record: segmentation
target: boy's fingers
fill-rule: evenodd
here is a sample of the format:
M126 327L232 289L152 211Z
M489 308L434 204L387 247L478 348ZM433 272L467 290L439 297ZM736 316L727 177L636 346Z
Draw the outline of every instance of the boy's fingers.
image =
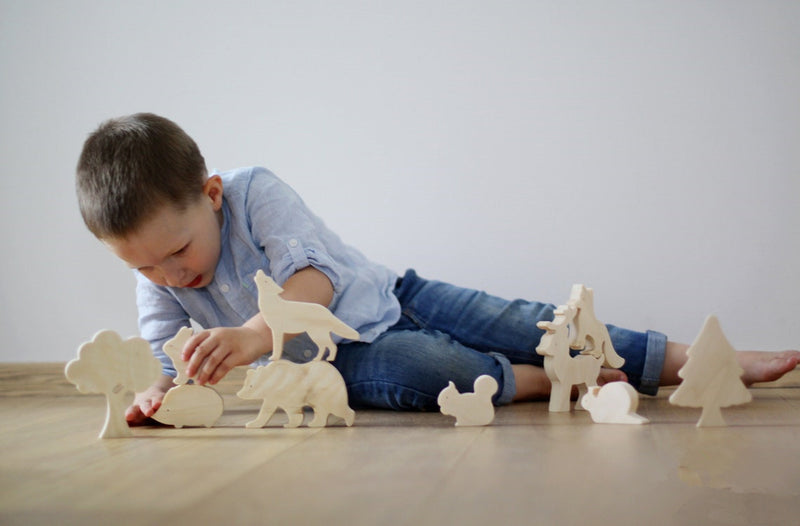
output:
M126 410L125 418L128 423L133 425L138 424L145 420L146 416L142 413L139 407L134 405L130 407Z
M144 416L148 418L152 416L159 409L161 405L161 400L149 400L143 403L142 412Z
M193 377L201 371L204 363L214 352L215 346L212 340L206 335L191 348L191 358L188 359L188 363L186 371L187 376ZM187 349L188 347L191 342L187 342Z
M136 420L139 409L137 406L132 406L127 408L125 414L125 418L127 422L132 422Z
M153 409L153 405L151 400L146 400L141 404L140 409L142 414L146 417L150 417L156 411Z
M187 361L192 357L197 347L210 336L210 331L202 331L195 334L188 339L185 344L182 351L181 356L182 360Z
M213 378L217 370L227 357L228 354L222 348L218 348L211 352L207 357L201 368L201 372L198 378L199 383L204 383Z
M231 363L233 360L233 354L229 354L219 365L215 370L213 374L209 380L209 383L213 385L219 382L235 365Z

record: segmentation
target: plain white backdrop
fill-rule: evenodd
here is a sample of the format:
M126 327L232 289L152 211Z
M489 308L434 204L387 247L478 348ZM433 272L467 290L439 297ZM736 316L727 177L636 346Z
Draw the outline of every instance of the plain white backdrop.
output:
M793 1L451 1L139 1L135 2L0 0L0 134L2 239L0 361L66 361L99 329L110 328L126 336L137 334L133 276L84 228L74 199L74 168L84 137L107 117L148 110L176 120L198 142L211 169L263 164L291 184L343 239L398 272L412 266L425 275L507 296L564 303L574 282L593 287L599 319L634 329L657 329L678 341L691 342L708 314L716 312L731 342L739 348L797 348L800 343L800 55L800 3Z

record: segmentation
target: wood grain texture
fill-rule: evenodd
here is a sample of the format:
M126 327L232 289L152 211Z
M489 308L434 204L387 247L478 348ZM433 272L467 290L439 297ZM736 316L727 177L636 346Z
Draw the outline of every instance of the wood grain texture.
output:
M8 397L23 396L84 396L64 377L65 362L17 363L0 362L0 396ZM231 371L215 388L220 394L233 394L242 386L248 366L241 366Z
M261 403L238 400L231 392L241 387L241 378L224 397L226 410L214 428L136 427L132 438L100 441L95 438L104 416L103 396L63 396L44 366L1 366L2 379L48 379L36 388L11 387L0 396L0 524L304 524L393 525L476 524L585 524L587 509L600 524L793 524L800 515L800 461L796 452L800 425L800 376L796 370L778 384L766 384L753 389L753 403L726 409L728 427L696 429L700 409L671 406L666 398L672 390L641 399L638 412L652 421L648 426L608 426L593 424L587 412L549 413L546 401L498 407L492 426L455 429L450 418L441 414L359 410L353 428L340 423L323 428L282 429L286 415L278 414L262 429L246 429L242 426L258 412ZM52 382L55 394L46 392Z

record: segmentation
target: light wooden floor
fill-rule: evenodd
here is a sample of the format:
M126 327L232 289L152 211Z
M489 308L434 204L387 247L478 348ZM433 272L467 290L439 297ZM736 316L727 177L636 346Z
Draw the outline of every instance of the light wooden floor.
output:
M241 426L256 413L258 405L234 397L235 380L223 387L227 410L215 429L134 428L134 438L97 440L105 411L102 397L81 395L60 377L60 365L0 364L0 525L75 524L298 524L389 525L488 524L567 525L576 524L739 525L800 524L800 370L778 383L753 388L754 400L750 405L723 410L730 427L696 430L699 410L669 406L668 391L641 401L639 412L653 422L644 426L597 425L584 412L549 414L545 402L500 407L493 425L481 428L453 428L451 419L437 413L417 414L358 410L352 429L338 422L324 429L282 429L283 416L276 416L267 429L247 430Z

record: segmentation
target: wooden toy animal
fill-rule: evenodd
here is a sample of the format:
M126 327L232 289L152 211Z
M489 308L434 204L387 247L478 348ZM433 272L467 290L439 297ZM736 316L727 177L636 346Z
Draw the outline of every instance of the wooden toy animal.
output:
M601 387L597 386L591 386L581 400L582 406L589 411L593 421L597 423L628 424L642 424L649 423L648 419L636 414L636 409L638 408L639 396L635 389L626 382L617 381L608 383Z
M603 360L602 356L582 355L571 357L569 341L569 326L576 313L576 309L573 305L559 306L555 312L555 317L553 321L539 321L536 326L546 331L535 351L544 357L544 364L546 373L551 382L551 391L549 405L549 412L564 412L570 410L570 397L573 385L578 385L579 397L576 409L581 409L580 399L587 391L589 387L597 385L597 380Z
M606 325L597 319L594 310L594 302L593 289L588 288L581 284L575 284L572 288L568 305L575 308L576 314L572 321L572 328L574 332L571 336L571 349L582 351L582 354L590 354L595 357L604 359L604 365L613 368L620 368L626 360L617 354L614 348Z
M129 392L143 391L158 379L161 374L161 364L153 355L148 342L141 338L133 338L123 341L115 331L104 330L97 333L92 341L82 344L78 350L78 357L66 364L65 377L83 393L101 393L105 395L107 403L106 419L99 438L127 437L132 435L124 415L126 406L125 395Z
M331 333L353 340L359 340L359 333L338 319L324 306L312 303L289 301L279 297L284 290L262 271L258 270L254 279L258 290L258 305L262 316L272 332L273 338L272 360L280 360L282 353L284 335L306 333L318 347L319 351L314 360L320 360L328 349L328 360L332 361L336 358L337 347L331 337Z
M442 414L456 417L456 426L482 426L490 424L493 420L495 415L492 397L497 391L498 385L495 379L488 375L483 375L474 380L474 393L459 393L454 383L450 381L448 386L441 391L437 400Z
M162 424L174 425L177 429L186 426L200 426L211 427L216 422L223 412L223 401L221 396L214 390L208 387L192 384L184 384L172 388L166 393L158 410L151 417Z
M312 427L326 427L329 414L343 418L347 426L353 425L355 413L348 405L347 390L342 376L334 366L325 361L312 361L301 365L285 360L279 360L247 371L245 383L236 396L245 399L263 399L263 403L257 418L245 424L247 428L256 428L263 427L278 408L284 409L290 421L283 427L299 427L303 421L303 407L311 407L314 411L314 418L308 425Z
M173 363L177 374L176 378L173 380L175 384L180 385L186 384L189 379L185 373L188 362L181 359L181 354L184 346L193 333L192 329L188 327L182 327L174 337L163 344L163 351L169 357Z

